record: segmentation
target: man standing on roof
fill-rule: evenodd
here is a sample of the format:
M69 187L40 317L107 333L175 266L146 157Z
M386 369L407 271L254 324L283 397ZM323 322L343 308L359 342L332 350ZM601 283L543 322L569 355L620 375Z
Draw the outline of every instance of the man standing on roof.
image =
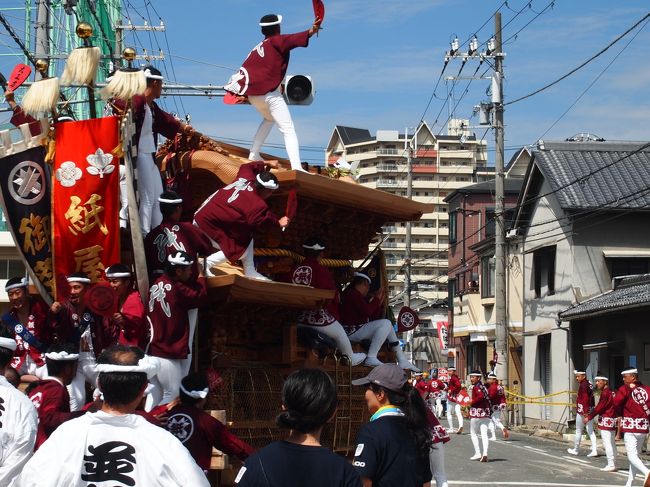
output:
M574 448L566 449L569 454L578 456L579 449L585 425L587 429L591 444L591 452L586 456L591 457L598 457L597 446L597 439L593 427L593 417L590 421L588 418L594 407L593 386L586 378L586 372L582 370L574 370L574 374L579 385L576 400L576 430L574 444Z
M254 106L263 117L250 150L249 160L261 160L260 150L275 123L283 135L288 156L293 170L303 171L299 151L299 143L288 107L281 91L281 85L286 73L290 57L290 51L297 47L307 47L310 38L319 31L321 20L317 17L309 30L294 34L281 34L282 15L270 14L262 17L259 23L265 39L252 50L237 73L232 76L223 89L242 97L248 97L248 101Z

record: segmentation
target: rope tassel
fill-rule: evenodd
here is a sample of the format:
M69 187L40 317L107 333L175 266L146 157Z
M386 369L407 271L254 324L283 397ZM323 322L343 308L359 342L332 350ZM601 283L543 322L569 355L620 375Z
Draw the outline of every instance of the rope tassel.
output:
M146 89L146 79L143 71L132 68L123 68L116 71L111 78L107 86L102 90L101 95L103 99L108 99L112 98L126 101L130 100L133 96L143 94Z
M101 55L99 47L81 47L73 50L68 57L61 79L61 85L68 86L72 84L92 85L95 79Z
M59 79L56 77L39 80L33 83L29 88L24 96L22 105L24 111L35 118L39 118L44 115L49 115L50 112L54 112L59 96Z

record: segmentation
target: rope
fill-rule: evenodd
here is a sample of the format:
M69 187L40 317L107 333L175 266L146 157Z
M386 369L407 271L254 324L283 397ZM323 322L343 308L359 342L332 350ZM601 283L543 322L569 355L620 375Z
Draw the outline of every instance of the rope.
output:
M305 258L295 252L284 249L255 248L254 253L255 256L268 257L289 257L299 263L303 262ZM319 259L319 262L326 267L352 267L352 261L341 259L332 259L328 258L326 259Z

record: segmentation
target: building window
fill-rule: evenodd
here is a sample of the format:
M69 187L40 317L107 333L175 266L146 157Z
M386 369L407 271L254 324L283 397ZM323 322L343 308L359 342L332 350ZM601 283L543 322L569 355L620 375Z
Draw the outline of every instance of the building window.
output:
M555 295L555 281L556 246L549 246L537 250L533 252L533 271L535 298L539 298L543 296L543 291L546 290L545 295Z
M457 239L457 217L458 213L455 211L449 212L449 243L456 243Z
M485 208L485 239L494 236L495 234L496 223L495 218L496 213L494 208Z
M495 266L496 260L492 257L483 257L481 261L481 298L488 298L495 296L494 282L495 284Z
M641 258L628 257L624 258L607 258L607 264L612 279L617 277L640 274L645 274L650 272L650 259L646 258Z
M449 279L447 284L448 296L448 306L453 316L454 311L453 306L454 308L454 299L456 295L457 291L456 286L456 280L454 279Z
M485 370L487 366L487 342L472 342L467 345L467 365L469 370Z
M0 279L8 279L12 277L16 277L25 276L26 270L21 260L13 259L4 259L0 261Z

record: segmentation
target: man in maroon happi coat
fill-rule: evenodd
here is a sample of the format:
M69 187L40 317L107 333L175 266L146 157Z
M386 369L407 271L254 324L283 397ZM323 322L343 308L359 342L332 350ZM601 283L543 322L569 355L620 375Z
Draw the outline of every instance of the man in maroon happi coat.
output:
M593 410L595 404L593 394L593 386L586 378L586 372L583 370L574 370L574 374L578 383L578 391L576 399L576 430L574 442L574 448L567 449L567 452L572 455L578 455L581 441L585 427L589 436L591 444L591 452L586 456L593 457L598 456L596 443L597 439L593 426L593 420L588 420L588 416Z
M194 214L194 223L212 239L214 247L220 249L206 258L206 276L212 276L211 267L227 261L234 262L241 260L246 277L262 280L269 279L257 272L254 265L254 248L253 235L254 231L267 231L278 227L286 227L289 223L288 217L279 218L270 211L265 201L279 185L276 177L268 171L259 172L260 163L250 163L242 166L235 181L212 194Z
M125 264L118 263L112 265L105 270L105 276L111 287L116 292L118 299L118 307L112 318L113 323L119 328L119 332L118 343L122 345L135 346L143 350L146 346L148 342L148 327L145 321L145 309L139 291L134 288L132 274L129 268Z
M469 412L470 418L470 435L472 443L474 447L475 453L470 460L479 460L482 462L488 462L488 451L489 441L488 434L490 418L492 410L488 391L482 381L483 373L475 369L469 374L472 387L470 408ZM479 434L480 434L482 446L482 452L479 443Z
M615 441L617 426L617 414L616 407L614 403L614 393L608 385L609 381L608 377L600 375L594 378L597 387L600 391L600 397L598 403L592 412L588 415L587 419L592 420L598 415L598 427L606 454L607 461L607 465L600 470L610 472L616 471L615 460L617 452Z
M183 367L192 347L190 339L189 312L205 303L207 299L207 291L204 278L191 279L193 259L185 252L179 251L168 257L167 271L154 282L149 291L149 300L147 310L147 319L152 332L151 341L147 350L148 354L158 358L161 365L157 375L162 389L162 403L168 403L176 397L180 383L183 377Z
M262 17L259 24L265 39L251 51L238 72L234 74L225 86L225 90L246 98L264 118L255 136L249 155L249 160L261 160L260 150L275 123L283 135L287 152L293 170L303 171L299 151L299 143L287 104L283 96L281 85L287 70L291 50L298 47L307 47L310 37L317 33L320 27L321 19L316 19L309 30L294 34L282 35L280 26L283 16L271 14Z

